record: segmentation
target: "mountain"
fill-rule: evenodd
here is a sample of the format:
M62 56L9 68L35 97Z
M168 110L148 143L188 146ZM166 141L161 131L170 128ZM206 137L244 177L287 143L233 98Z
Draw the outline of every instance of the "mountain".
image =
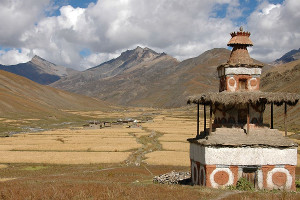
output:
M94 96L93 93L97 93L96 87L97 88L100 86L94 83L100 80L107 79L117 76L121 74L127 74L132 71L150 67L154 65L159 65L166 61L170 61L171 64L177 64L178 62L176 59L169 56L164 53L160 54L155 52L148 48L144 48L138 47L133 50L128 50L124 52L117 58L104 63L92 68L88 69L84 71L64 78L52 84L52 86L69 91ZM168 65L166 62L162 64ZM87 87L85 86L90 85Z
M282 57L274 61L274 64L282 64L297 60L299 60L300 58L300 47L297 51L296 49L290 51L282 56Z
M185 60L181 62L170 56L164 53L158 53L148 48L137 47L136 49L127 51L121 54L118 58L114 59L92 68L74 75L65 77L50 85L65 90L98 98L121 105L131 106L176 107L185 105L187 96L206 91L218 91L218 81L216 69L219 64L227 62L230 54L229 50L223 48L210 50L197 57Z
M261 90L271 92L285 92L296 93L300 94L300 60L297 60L290 62L272 67L271 69L262 75L261 82ZM293 131L300 130L300 101L296 106L292 107L288 107L288 122L289 128ZM275 122L278 127L283 127L283 106L279 107L275 106L274 109L274 116L276 116ZM269 107L267 107L266 111L269 111Z
M17 75L1 70L0 71L0 116L2 117L10 115L18 115L16 116L31 115L45 116L52 115L63 115L63 110L92 110L96 109L101 110L105 110L108 105L103 101L88 97L82 95L74 94L56 89L49 86L41 85L21 76Z
M56 81L65 76L70 75L77 73L77 71L72 69L67 68L62 66L58 66L38 56L34 56L31 61L30 61L26 63L22 63L15 65L10 65L8 66L4 65L0 65L0 70L2 70L10 72L27 78L38 83L45 85L47 85Z

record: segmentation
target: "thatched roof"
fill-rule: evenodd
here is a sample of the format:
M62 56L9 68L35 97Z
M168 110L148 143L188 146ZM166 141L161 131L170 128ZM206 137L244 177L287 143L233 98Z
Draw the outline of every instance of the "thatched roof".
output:
M300 95L293 93L273 93L269 92L251 91L252 92L247 91L231 92L224 91L222 92L211 92L200 94L199 96L195 96L189 97L188 102L186 103L190 104L191 103L207 105L211 104L223 104L227 105L240 104L250 103L254 104L259 103L264 103L268 104L273 103L279 106L283 104L283 103L287 103L288 105L293 106L297 104L300 98Z
M249 135L245 134L244 130L239 128L220 128L216 129L216 131L211 133L211 135L205 137L199 138L191 138L187 140L192 143L196 143L204 146L241 147L264 147L287 148L295 148L299 145L297 143L282 136L282 134L276 129L271 129L264 127L266 128L259 128L250 130Z

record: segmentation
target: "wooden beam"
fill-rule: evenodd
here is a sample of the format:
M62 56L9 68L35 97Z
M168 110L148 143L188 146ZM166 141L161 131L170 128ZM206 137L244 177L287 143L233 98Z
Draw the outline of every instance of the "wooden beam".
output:
M247 136L249 134L250 122L250 116L249 111L250 111L249 107L249 103L247 103Z
M197 134L196 136L198 139L199 135L199 103L197 103Z
M273 103L271 103L271 129L273 129Z
M206 135L206 107L204 103L204 132Z
M284 109L284 122L285 132L285 136L287 136L287 105L285 102Z
M209 135L211 135L212 129L212 104L210 104L210 115L209 128Z

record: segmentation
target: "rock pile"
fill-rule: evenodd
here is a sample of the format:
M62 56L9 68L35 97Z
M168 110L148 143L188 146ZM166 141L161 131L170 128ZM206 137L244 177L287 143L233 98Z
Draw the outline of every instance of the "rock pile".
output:
M172 172L164 174L157 176L154 177L153 180L154 183L165 184L189 184L191 179L191 173L189 172L178 172L172 171Z

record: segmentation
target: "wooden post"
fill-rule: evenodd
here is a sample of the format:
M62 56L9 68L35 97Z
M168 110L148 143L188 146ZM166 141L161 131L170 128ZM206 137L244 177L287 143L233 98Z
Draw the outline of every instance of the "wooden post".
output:
M206 107L204 103L204 132L206 135Z
M200 137L199 136L199 103L197 103L197 133L196 138Z
M285 136L287 136L287 105L285 102L284 111L284 120L285 132Z
M273 129L273 103L271 103L271 129Z
M249 125L250 127L250 122L249 109L249 103L247 103L247 136L249 133L249 127L250 129Z
M209 135L211 135L212 129L212 104L210 104L210 115L209 128Z

